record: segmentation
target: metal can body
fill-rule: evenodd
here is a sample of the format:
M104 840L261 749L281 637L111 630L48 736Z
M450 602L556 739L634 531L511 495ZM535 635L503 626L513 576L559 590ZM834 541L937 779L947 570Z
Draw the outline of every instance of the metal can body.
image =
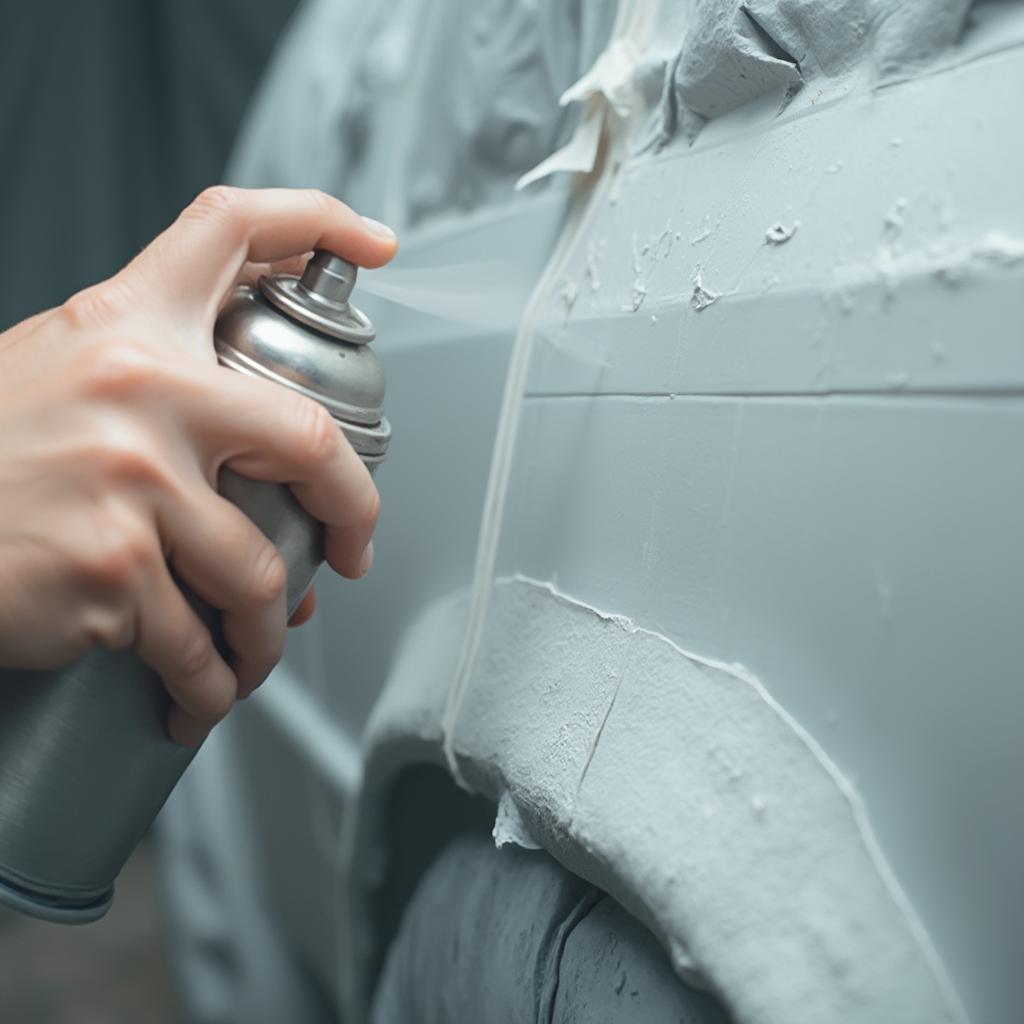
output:
M86 921L103 915L111 902L114 880L195 754L169 740L165 729L169 699L160 678L131 651L94 650L67 668L50 671L6 671L0 683L0 750L3 758L0 791L0 886L8 903L53 920ZM322 559L322 526L303 512L287 487L223 474L222 493L239 505L280 549L288 567L288 605L293 611L311 584ZM203 618L216 631L216 614L201 607Z
M159 677L133 651L96 649L65 668L50 671L0 670L0 902L48 920L80 924L103 916L112 901L114 880L195 754L171 741L165 729L169 697ZM290 615L310 587L323 559L323 526L305 512L286 485L249 480L225 469L219 479L219 491L246 513L280 551L288 569L287 604ZM347 361L337 358L344 335L327 336L319 323L315 331L286 318L249 288L237 295L218 322L217 347L222 364L260 376L252 346L263 334L286 345L285 355L259 350L255 356L275 366L286 357L302 367L304 346L324 360L324 346L331 346L340 377ZM377 431L372 423L339 420L336 400L332 412L371 472L382 461L390 429L380 415ZM223 651L218 614L190 594L191 601ZM285 386L297 386L277 373L272 377ZM314 387L301 387L297 389L320 399ZM234 356L236 349L245 353L242 366ZM382 375L374 401L382 399Z
M90 921L102 915L111 903L114 879L194 754L170 742L166 733L167 695L160 680L130 651L95 650L67 668L48 672L4 671L0 699L0 748L3 752L3 778L0 787L0 899L18 909L57 921Z

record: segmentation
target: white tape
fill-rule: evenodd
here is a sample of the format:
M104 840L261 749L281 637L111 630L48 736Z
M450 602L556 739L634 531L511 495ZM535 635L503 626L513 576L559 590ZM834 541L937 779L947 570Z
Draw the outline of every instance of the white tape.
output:
M454 749L454 735L459 713L472 677L487 615L505 504L533 342L538 323L569 260L620 167L643 107L641 93L634 83L635 66L650 40L660 0L621 0L608 44L589 72L563 95L563 102L585 99L583 119L571 143L526 175L520 184L563 169L583 176L574 193L566 223L520 320L510 357L483 510L466 627L456 669L447 696L443 725L443 745L446 761L456 781L466 789Z

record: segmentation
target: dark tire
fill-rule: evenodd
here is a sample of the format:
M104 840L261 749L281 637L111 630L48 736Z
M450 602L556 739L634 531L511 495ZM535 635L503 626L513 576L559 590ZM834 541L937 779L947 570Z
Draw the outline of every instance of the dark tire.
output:
M655 938L607 895L568 872L545 853L511 848L498 851L486 836L464 836L450 843L426 873L407 909L380 976L372 1014L374 1024L621 1024L728 1024L729 1017L715 1000L680 983Z

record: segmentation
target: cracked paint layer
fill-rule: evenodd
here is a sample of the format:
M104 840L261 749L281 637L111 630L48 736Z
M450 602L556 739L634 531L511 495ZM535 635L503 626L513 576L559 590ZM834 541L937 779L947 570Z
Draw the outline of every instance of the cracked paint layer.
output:
M501 803L495 827L499 841L543 846L566 866L610 893L656 933L681 974L717 992L741 1024L817 1024L824 1020L874 1024L879 1020L923 1024L963 1019L936 955L875 843L864 809L854 791L821 749L742 666L704 659L626 618L600 611L558 592L552 585L518 576L496 581L479 660L456 725L453 744L463 776L472 788ZM412 634L370 728L371 750L440 748L444 689L453 667L445 646L466 613L462 599L437 606Z
M663 70L661 95L650 140L658 147L677 134L693 140L705 123L759 98L774 96L780 112L799 96L813 104L823 88L844 90L857 77L875 86L914 77L961 40L968 23L973 0L689 0L662 6L656 57L650 63Z
M549 636L532 617L510 629L507 612L496 613L485 652L493 679L476 666L472 676L473 701L481 720L470 728L465 715L454 739L462 765L480 773L480 788L501 800L505 818L500 834L524 838L536 831L546 845L559 848L561 857L606 885L654 924L680 967L695 970L724 992L742 1020L905 1020L946 1019L942 1010L929 1017L943 985L937 967L930 985L926 969L933 961L912 917L899 913L902 901L880 858L872 859L870 833L856 830L858 801L843 810L841 779L829 777L827 761L815 767L804 748L754 701L750 715L753 731L764 730L755 753L772 752L767 759L748 765L745 750L721 749L692 764L684 759L702 747L685 745L699 722L720 731L736 723L708 715L696 698L715 681L725 693L742 689L728 666L704 669L677 648L673 653L643 631L630 632L628 622L598 627L584 606L569 602L551 615L572 627L562 638ZM873 338L850 327L873 298L877 276L885 287L898 283L900 295L885 308L892 330L877 337L887 344L900 337L920 337L928 361L960 367L966 359L956 339L965 338L973 354L990 341L987 335L948 328L931 340L920 328L916 298L921 308L951 316L964 306L939 306L939 293L962 292L961 282L979 293L995 284L1013 286L1008 271L1019 266L1016 237L1005 233L963 253L947 270L940 259L916 260L914 239L906 239L906 249L883 254L881 265L857 257L852 244L818 249L829 257L816 261L822 272L822 307L835 302L844 320L809 324L816 336L809 348L818 364L811 385L800 374L803 364L786 358L790 339L803 346L805 338L792 328L809 322L794 281L778 277L771 302L736 293L737 275L723 271L724 252L760 249L765 244L763 216L790 218L790 206L763 202L756 219L747 221L739 246L734 232L737 215L725 218L715 205L714 229L707 211L700 214L706 228L700 233L684 219L675 223L685 231L726 298L710 315L687 317L687 351L680 355L667 339L677 328L669 306L662 304L658 280L634 279L640 300L658 311L659 321L629 334L632 358L615 363L604 357L613 347L600 335L627 335L613 318L593 318L584 349L588 367L598 367L584 387L565 387L548 368L541 384L553 391L585 392L587 388L675 391L680 385L728 394L776 389L779 394L804 394L810 385L821 390L881 386L920 386L923 373L916 367L914 378L900 366L892 369L882 356L865 357L864 349ZM670 59L679 54L684 30L695 42L704 33L713 46L692 48L693 62L662 65L646 56L636 75L664 88L663 105L678 113L680 134L685 134L684 113L701 122L700 107L711 118L753 99L752 109L769 112L757 98L775 93L789 111L843 91L843 85L823 91L826 81L863 68L863 78L872 86L906 75L957 40L966 7L964 1L884 0L752 0L747 4L692 1L665 5L666 19L678 18L677 33L656 33L657 43L669 39ZM514 174L547 149L537 139L554 145L557 133L533 118L537 110L554 108L554 94L543 81L540 94L525 89L527 76L506 75L510 65L504 60L479 62L500 83L503 103L494 118L469 118L463 105L438 104L432 76L418 62L413 76L405 60L378 61L381 48L364 47L369 68L390 70L390 83L409 78L423 87L415 91L431 109L457 110L470 135L453 147L437 141L454 132L435 132L433 121L412 109L410 121L421 125L404 166L415 170L417 188L403 192L403 172L392 180L394 194L401 197L397 219L386 211L385 218L399 225L430 220L440 213L495 201ZM439 751L437 706L425 698L442 696L455 671L449 662L462 624L461 612L445 635L447 650L438 638L418 634L424 646L411 646L403 665L410 688L403 698L423 714L416 723L386 717L396 707L386 700L375 720L398 743L411 736L422 737L417 756ZM749 836L773 836L781 808L790 811L794 836L806 825L804 814L818 797L827 814L816 825L834 827L832 832L809 831L819 859L799 861L810 868L806 877L794 877L780 861L791 845L771 846L762 864L747 854ZM322 139L336 137L308 119L306 144L281 146L281 117L272 119L274 151L289 156L296 175L305 179ZM833 152L839 141L814 149L816 173L832 187L857 179L856 149ZM594 241L593 260L587 262L588 289L571 290L562 297L561 322L578 318L592 296L601 294L600 258L606 243L603 235ZM702 780L701 764L712 777L729 784L728 793L747 797L725 806L743 825L731 832L732 817L717 816L714 801L698 802L692 779ZM384 169L392 170L393 147L377 147L387 158L381 163L367 163L345 178L349 198L378 197L371 185L385 180ZM624 644L636 659L607 681L604 662L595 654L573 649L570 636L616 652ZM786 259L801 257L826 222L823 205L816 218L805 214L799 241L770 257L784 269ZM380 20L395 29L406 23L405 50L417 58L431 53L431 40L446 36L439 16L436 33L407 32L409 21L389 15ZM363 126L374 87L385 93L390 86L386 75L357 84L355 116L344 119L345 126ZM757 772L768 775L780 750L791 753L794 776L775 776L774 790L766 785L743 792ZM337 71L346 66L334 52L324 66L324 90L344 94L349 81ZM521 664L547 702L535 705L514 686L505 685ZM625 770L614 752L641 742L630 737L647 738L649 753L638 759L635 773ZM512 86L522 87L528 99L541 96L544 103L528 103L528 124L519 127L510 99ZM779 968L773 944L778 940L785 956L811 949L796 974ZM729 928L743 924L765 940L760 949L729 940ZM613 263L619 248L610 240L603 287L609 294L622 283ZM502 629L523 642L504 662L497 646ZM543 586L531 591L538 616L558 594L541 594ZM809 205L817 186L798 189L795 177L778 174ZM891 150L907 150L918 141L909 133L891 137ZM694 186L693 166L685 168L694 204L709 192ZM518 751L527 743L553 757L520 757ZM519 32L514 18L507 22L519 39L546 38L545 33ZM682 305L687 306L689 273L674 276L683 292ZM620 210L630 208L630 188L614 194ZM505 703L506 693L519 694L519 719ZM500 583L501 602L517 607L504 589L525 580ZM721 863L692 861L701 852L714 851ZM894 990L901 975L901 957L907 962L905 991ZM563 760L568 764L564 790L555 787ZM982 361L977 365L1001 383L1006 377ZM480 77L469 99L487 99ZM774 912L755 921L748 920L759 905ZM351 35L352 22L341 18L339 35ZM756 198L760 182L735 190L745 200L748 186ZM785 138L778 142L778 155L794 151ZM521 127L529 145L510 145L516 138ZM800 81L816 85L795 91L794 68ZM968 93L957 93L964 109L972 109ZM556 698L561 688L575 699L563 704ZM853 835L852 850L843 850L840 840ZM357 132L346 130L337 137L357 141ZM712 197L727 192L720 176ZM893 121L902 134L914 121ZM389 139L402 127L387 120ZM909 212L916 216L920 203L915 193ZM333 125L334 107L325 112L325 123ZM900 331L897 316L907 317L908 329ZM1005 345L1000 358L1009 360L1013 347ZM482 573L486 592L490 593L490 573ZM884 96L880 90L872 99L881 108ZM702 24L702 19L723 19L720 25ZM770 333L772 345L754 344ZM795 283L801 288L816 284L803 278ZM846 880L838 869L845 866L853 871ZM665 197L663 189L652 189L648 195ZM776 789L783 790L781 802L771 798ZM495 503L499 508L505 497L499 489ZM705 349L716 354L694 361ZM729 915L740 911L744 917L730 922ZM649 544L645 549L645 562L653 558ZM779 780L802 783L788 789ZM470 80L460 69L454 80ZM579 58L594 49L580 46ZM950 239L951 253L962 240ZM591 687L598 698L591 708ZM551 738L550 721L559 728ZM457 163L459 174L446 173ZM749 899L761 893L763 903ZM658 88L644 92L652 99ZM895 237L902 242L902 224ZM836 291L827 291L835 277ZM794 885L784 892L786 878ZM360 151L351 148L353 162ZM951 287L934 288L936 281Z

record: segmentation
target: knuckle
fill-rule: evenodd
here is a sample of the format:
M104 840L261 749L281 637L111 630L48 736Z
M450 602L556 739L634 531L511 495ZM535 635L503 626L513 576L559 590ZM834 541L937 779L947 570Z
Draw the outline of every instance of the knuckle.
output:
M251 584L251 597L258 605L271 605L284 593L287 583L287 569L284 561L278 550L272 544L266 543L255 558Z
M115 587L122 590L134 589L142 578L146 576L152 565L151 545L140 531L122 536L120 542L106 557L106 575Z
M131 617L114 609L92 609L86 617L82 632L83 640L80 646L84 650L99 647L115 650L130 646L134 639L134 631Z
M318 189L307 189L306 193L311 203L319 209L325 214L336 213L340 205L339 200L322 190Z
M92 475L95 486L105 488L111 496L120 495L124 497L140 491L174 493L173 469L161 460L157 449L145 432L117 417L108 417L96 424L79 443L79 455Z
M126 531L121 532L116 542L108 547L94 563L94 576L106 589L121 593L134 591L149 572L153 562L150 542L140 531Z
M125 311L120 290L114 286L112 282L108 281L84 289L69 297L60 308L60 313L67 326L75 330L83 330L99 325L109 323Z
M214 664L215 654L211 638L201 625L196 624L181 643L179 659L179 668L183 676L190 679L200 678L208 674Z
M301 428L304 441L304 448L315 466L323 466L335 458L340 442L340 431L329 413L321 405L309 400L302 403L304 421Z
M162 467L155 455L142 443L132 443L132 438L118 438L112 441L108 441L101 457L105 477L123 486L146 489L155 488L165 491L170 491L166 469Z
M134 593L145 581L155 564L154 543L144 528L138 523L109 509L101 509L95 518L91 544L79 554L78 575L92 588L109 595L126 595Z
M212 185L200 192L185 211L183 217L205 221L213 220L218 221L230 220L238 218L243 196L242 190L227 185Z
M145 347L134 342L115 338L108 338L89 346L84 350L82 358L81 385L87 396L99 399L115 399L138 396L139 391L151 385L160 373L160 363Z

